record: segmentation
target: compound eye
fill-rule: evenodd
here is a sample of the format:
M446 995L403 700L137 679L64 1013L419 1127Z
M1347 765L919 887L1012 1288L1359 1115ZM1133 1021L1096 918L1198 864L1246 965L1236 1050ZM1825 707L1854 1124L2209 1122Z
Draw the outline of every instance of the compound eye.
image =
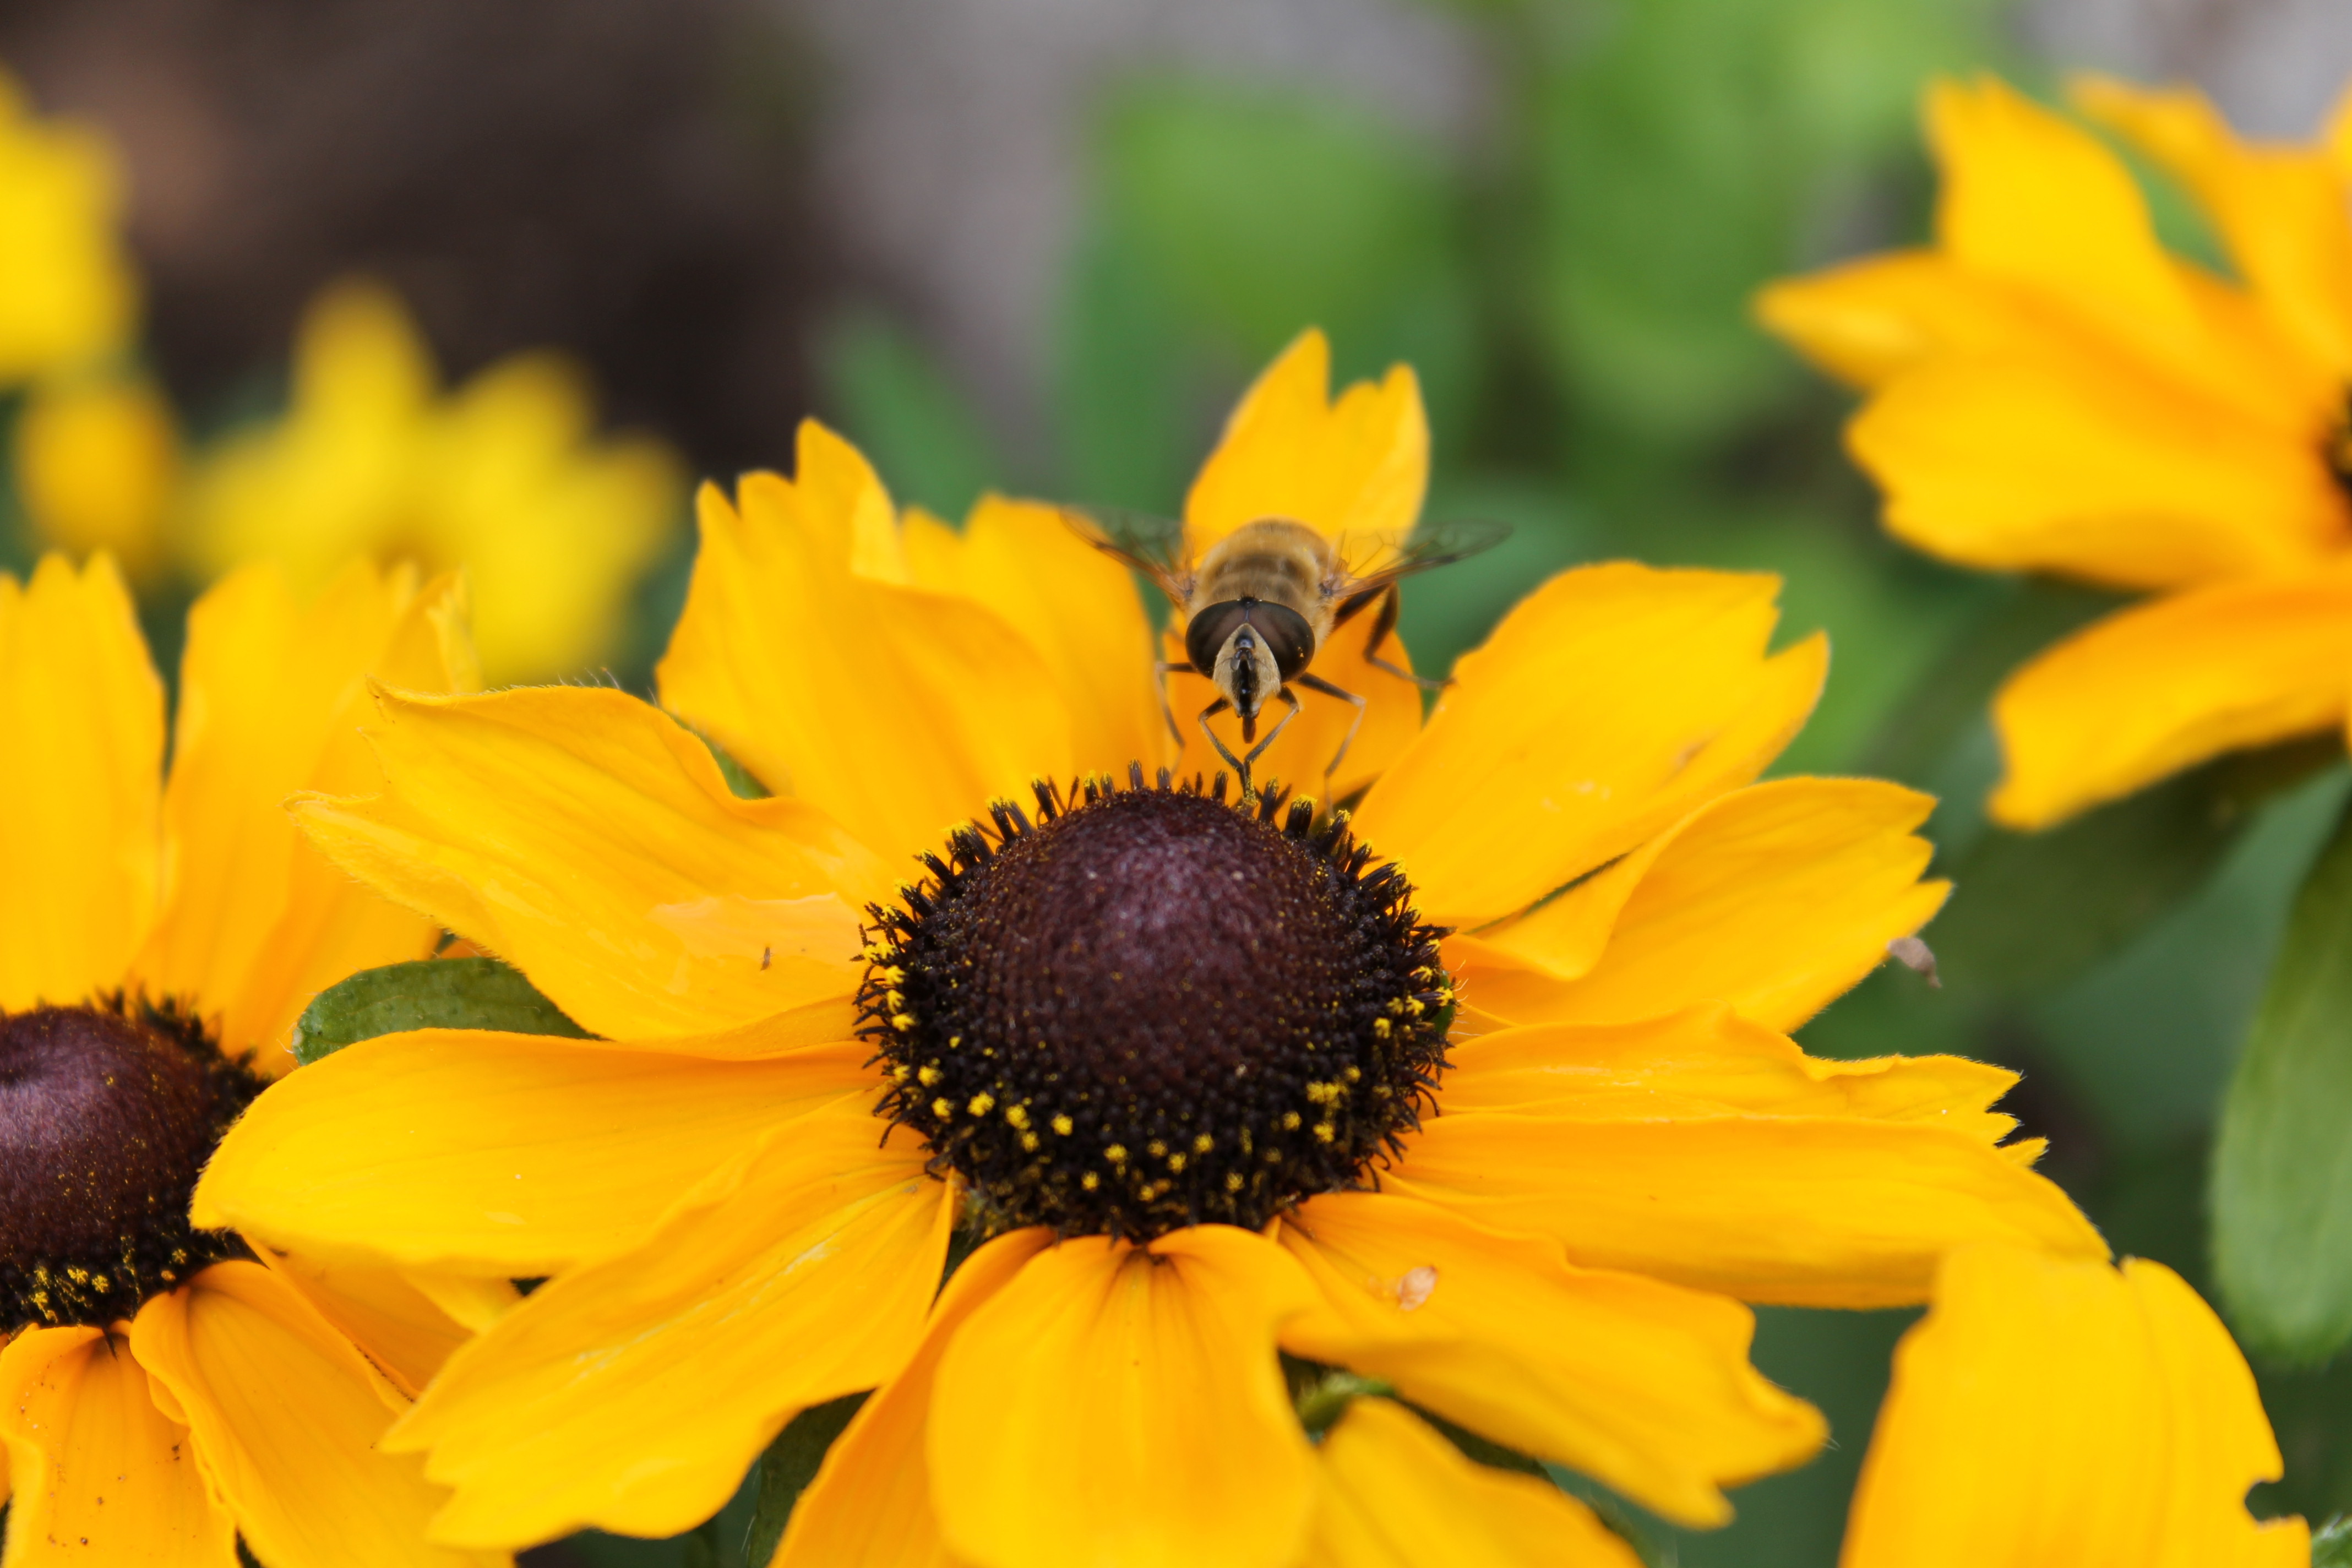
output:
M1316 651L1312 630L1304 616L1283 605L1261 603L1250 606L1249 621L1259 633L1275 661L1281 679L1286 683L1305 671Z
M1234 630L1249 619L1252 606L1240 600L1231 600L1205 606L1189 619L1185 634L1186 655L1195 670L1205 676L1213 674L1218 655Z

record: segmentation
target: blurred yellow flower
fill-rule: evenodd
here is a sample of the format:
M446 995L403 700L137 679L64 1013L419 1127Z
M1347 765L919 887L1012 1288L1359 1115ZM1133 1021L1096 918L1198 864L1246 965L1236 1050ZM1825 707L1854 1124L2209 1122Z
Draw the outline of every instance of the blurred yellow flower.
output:
M108 550L135 577L157 564L161 529L174 497L181 469L174 418L159 387L147 376L133 374L104 374L91 376L51 378L35 384L12 432L17 496L41 541L80 556Z
M138 283L116 236L121 199L120 174L110 150L95 132L75 124L36 118L16 82L0 71L0 387L17 385L45 374L79 368L118 352L130 335L138 305Z
M1934 86L1926 101L1930 139L1944 175L1935 247L1867 259L1768 288L1758 300L1761 319L1823 366L1871 394L1849 431L1850 449L1885 489L1886 527L1922 549L1978 568L2050 572L2161 596L2121 612L2048 650L2011 677L1994 708L2008 764L1992 812L2014 826L2041 827L2225 751L2341 725L2352 690L2352 445L2346 418L2352 377L2352 107L2311 147L2243 144L2194 91L2147 92L2096 78L2077 83L2075 101L2174 174L2204 208L2238 276L2227 279L2166 251L2127 167L2093 135L1992 80Z
M2169 1268L2138 1258L2120 1266L1990 1246L1955 1253L1940 1269L1932 1312L1905 1336L1853 1501L1842 1568L2305 1568L2310 1562L2309 1532L2300 1517L2257 1522L2244 1507L2249 1487L2281 1476L2283 1460L2246 1363L2213 1311Z
M575 674L612 654L629 592L682 518L683 468L667 447L645 437L594 439L592 401L577 370L546 353L510 356L444 396L427 347L400 303L381 287L350 282L323 294L306 315L296 347L291 408L278 423L232 437L203 460L192 482L184 547L193 563L207 574L256 557L281 561L304 583L316 583L353 552L415 557L436 568L463 566L471 580L478 644L486 678L493 681Z

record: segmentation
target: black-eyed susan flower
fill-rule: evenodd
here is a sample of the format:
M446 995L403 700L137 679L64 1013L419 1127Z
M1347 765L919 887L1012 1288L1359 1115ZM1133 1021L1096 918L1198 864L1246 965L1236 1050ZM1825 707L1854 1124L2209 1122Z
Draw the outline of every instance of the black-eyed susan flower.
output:
M182 545L194 565L211 573L256 558L281 562L300 584L319 583L354 554L416 557L468 573L476 641L487 677L494 681L572 675L607 657L635 581L674 534L685 488L675 455L649 437L594 438L593 407L579 369L552 353L522 354L503 360L444 396L428 349L395 297L375 286L352 282L324 292L305 317L296 344L291 407L279 422L234 436L203 458L191 480Z
M5 1561L236 1565L239 1536L266 1568L450 1564L485 1557L426 1545L422 1526L440 1498L414 1463L374 1451L381 1433L463 1332L415 1284L335 1261L258 1256L235 1235L189 1226L188 1196L223 1128L286 1065L286 1035L310 994L357 969L430 952L433 928L358 888L293 833L279 803L304 784L365 785L373 765L352 727L370 676L444 690L466 679L448 586L418 591L413 574L352 571L307 609L266 569L232 575L193 607L167 779L163 695L120 578L103 555L79 572L52 556L24 584L0 574L0 1435L11 1487ZM365 1360L339 1326L357 1321L377 1328L383 1364Z
M2158 1263L2129 1258L2119 1268L1995 1247L1962 1249L1943 1265L1930 1313L1905 1337L1853 1504L1842 1568L2304 1568L2312 1561L2309 1531L2299 1517L2257 1522L2245 1507L2249 1487L2282 1475L2282 1458L2247 1364L2220 1321L2182 1279Z
M1614 565L1569 573L1538 588L1459 669L1424 727L1417 691L1341 637L1317 661L1379 707L1337 787L1353 809L1230 793L1178 771L1152 682L1153 638L1129 579L1043 507L986 500L961 531L898 512L862 458L812 425L792 479L761 474L702 497L703 552L661 679L665 701L777 793L742 799L679 720L615 690L527 689L457 700L388 695L376 733L385 791L299 806L313 839L358 875L515 963L600 1040L424 1032L354 1045L264 1095L208 1167L195 1212L287 1247L447 1275L550 1278L453 1359L391 1439L456 1491L436 1531L451 1542L518 1545L583 1526L667 1535L709 1515L795 1410L874 1388L793 1521L786 1561L1283 1564L1364 1559L1335 1542L1411 1535L1368 1479L1435 1450L1416 1415L1373 1402L1311 1444L1282 1366L1347 1369L1424 1411L1593 1477L1677 1521L1720 1522L1726 1485L1800 1461L1822 1440L1821 1418L1748 1366L1749 1300L1856 1306L1918 1300L1951 1246L1991 1237L2096 1258L2103 1244L1990 1110L2011 1075L1955 1058L1815 1061L1782 1034L1860 978L1936 909L1916 794L1864 781L1752 781L1805 720L1824 671L1819 637L1771 654L1772 579ZM1324 342L1308 335L1251 391L1193 489L1186 521L1199 532L1276 509L1333 536L1409 528L1425 477L1425 436L1410 373L1329 398ZM1318 785L1348 719L1304 718L1266 770ZM958 1227L982 1245L938 1288Z
M1917 547L1972 567L2046 572L2156 595L2060 643L2014 674L1994 705L2008 771L1990 805L1999 819L2040 827L2221 752L2343 724L2352 661L2352 116L2308 147L2241 143L2200 96L2090 79L2078 85L2076 102L2180 178L2218 232L2236 276L2225 279L2166 250L2126 166L2092 134L1990 80L1929 89L1927 128L1944 177L1933 247L1880 257L1769 287L1759 300L1763 321L1870 398L1849 429L1850 449L1885 490L1886 526Z

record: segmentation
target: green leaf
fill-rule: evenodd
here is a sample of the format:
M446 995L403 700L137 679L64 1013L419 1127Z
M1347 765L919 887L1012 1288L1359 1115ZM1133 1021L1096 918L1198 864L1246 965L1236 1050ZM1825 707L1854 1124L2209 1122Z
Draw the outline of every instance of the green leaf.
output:
M357 1041L418 1028L443 1027L588 1037L588 1034L532 986L520 973L492 957L421 960L361 972L318 995L297 1021L292 1047L298 1061L307 1065Z
M2331 1519L2315 1532L2312 1539L2311 1561L2312 1568L2352 1568L2352 1519L2338 1516Z
M2252 1348L2282 1361L2316 1364L2352 1342L2352 806L2347 808L2298 893L2280 952L2224 1105L2213 1166L2217 1282L2241 1337Z
M944 368L912 334L892 320L873 311L857 311L837 321L820 343L819 364L829 403L845 436L859 445L887 479L898 501L921 505L951 522L961 520L982 491L1003 485L1003 466L981 416Z
M1995 5L1985 0L1608 0L1577 8L1573 26L1529 26L1512 61L1528 69L1535 321L1562 379L1607 424L1665 441L1711 440L1762 409L1794 379L1795 364L1748 322L1748 296L1764 280L1810 263L1822 234L1865 205L1873 174L1895 158L1916 159L1916 92L1927 74L1977 65L1993 46Z
M1948 984L1977 995L2016 996L2042 994L2083 972L2201 888L2250 823L2254 806L2341 753L2341 741L2330 736L2226 757L2041 834L1988 831L1940 870L1957 884L1951 907L1928 933Z
M775 1552L800 1496L814 1479L825 1454L869 1395L860 1392L805 1409L789 1422L761 1457L756 1468L757 1498L744 1543L745 1562L754 1565L767 1564Z
M1455 183L1432 142L1344 102L1301 93L1177 79L1132 85L1114 99L1097 142L1105 233L1187 321L1246 374L1307 325L1321 325L1331 338L1339 378L1377 374L1397 359L1414 363L1438 423L1467 403L1460 392L1472 370L1473 311Z

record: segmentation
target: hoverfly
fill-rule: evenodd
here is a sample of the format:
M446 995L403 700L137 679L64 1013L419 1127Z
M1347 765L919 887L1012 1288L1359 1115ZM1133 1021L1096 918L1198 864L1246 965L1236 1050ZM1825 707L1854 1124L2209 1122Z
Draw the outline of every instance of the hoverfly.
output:
M1189 558L1181 521L1126 512L1064 508L1064 516L1087 540L1150 577L1182 617L1185 660L1158 662L1163 713L1179 742L1183 737L1166 689L1170 673L1194 673L1208 677L1219 694L1195 719L1217 754L1234 769L1244 795L1253 791L1251 767L1302 710L1294 685L1354 705L1355 718L1325 771L1326 778L1340 765L1362 722L1368 700L1307 671L1315 655L1342 626L1378 605L1365 649L1369 664L1427 690L1445 684L1416 676L1380 656L1396 626L1402 579L1481 552L1508 535L1507 524L1457 523L1428 531L1404 543L1373 539L1349 561L1351 541L1333 541L1296 521L1269 517L1249 522L1212 545L1196 563ZM1237 715L1247 752L1237 758L1207 722L1227 710ZM1264 705L1277 699L1289 709L1261 741L1255 732Z

